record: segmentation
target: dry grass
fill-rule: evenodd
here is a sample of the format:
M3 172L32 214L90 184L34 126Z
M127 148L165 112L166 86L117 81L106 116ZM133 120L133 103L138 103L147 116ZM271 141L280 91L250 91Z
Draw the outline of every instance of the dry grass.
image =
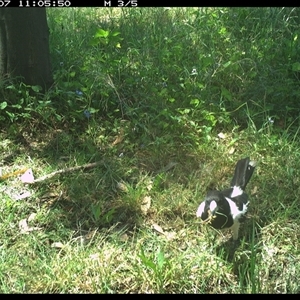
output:
M226 145L226 139L214 150L220 154L215 161L202 162L201 152L196 166L196 156L186 156L182 153L172 157L172 161L179 163L172 169L161 173L150 172L147 166L159 168L171 161L165 153L154 152L153 156L148 155L118 158L112 149L106 154L107 165L84 172L59 176L29 187L33 196L25 200L15 201L6 196L4 187L17 186L17 178L11 178L2 183L2 265L1 291L5 292L142 293L229 293L250 292L277 293L298 292L297 277L299 273L299 225L295 199L291 203L288 194L296 197L290 187L295 184L289 178L281 176L280 172L285 172L286 164L282 170L280 162L272 167L272 161L268 162L269 168L264 168L262 158L249 188L252 202L250 217L242 227L240 245L236 248L230 241L230 233L214 231L200 223L195 217L195 211L208 186L225 187L229 181L236 156L220 159ZM18 148L18 153L5 171L23 166L30 166L36 174L42 175L62 166L48 164L45 158L53 148L49 147L57 131L42 132L49 137L48 142L36 149L33 156L30 149L9 140L8 136L2 133L1 153L13 153ZM36 212L36 218L29 224L40 229L24 234L20 232L19 221L27 217ZM58 143L56 150L68 150L74 142L75 137L65 133L65 140ZM85 160L77 151L77 155L71 155L67 165ZM143 212L141 206L146 196L152 201L147 210ZM31 134L32 144L41 138L41 133L36 130ZM117 184L120 180L126 184L126 191L118 190ZM282 183L280 191L273 190L276 179ZM240 149L246 151L247 143L240 142ZM168 158L157 163L157 154ZM272 181L265 181L273 173Z

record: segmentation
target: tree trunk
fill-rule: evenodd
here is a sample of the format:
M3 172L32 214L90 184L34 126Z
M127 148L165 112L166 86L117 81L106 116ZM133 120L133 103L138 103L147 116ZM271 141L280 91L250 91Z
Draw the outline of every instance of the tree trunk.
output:
M50 60L49 41L49 31L46 16L46 8L6 8L0 10L0 79L7 77L13 78L21 75L23 83L30 85L39 85L45 90L51 86L53 82Z

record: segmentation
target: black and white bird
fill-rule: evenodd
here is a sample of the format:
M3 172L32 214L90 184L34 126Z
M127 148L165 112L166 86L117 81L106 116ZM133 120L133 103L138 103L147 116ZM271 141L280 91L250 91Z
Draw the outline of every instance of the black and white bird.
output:
M243 220L248 208L249 200L248 196L245 192L246 187L253 174L256 165L256 161L251 161L249 157L237 161L234 174L230 188L220 191L209 191L203 202L199 206L196 215L216 229L231 229L233 233L233 240L237 241L240 224Z

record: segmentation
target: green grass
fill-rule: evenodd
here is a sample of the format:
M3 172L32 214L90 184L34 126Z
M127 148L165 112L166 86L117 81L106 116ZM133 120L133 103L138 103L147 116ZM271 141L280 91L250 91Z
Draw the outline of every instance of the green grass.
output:
M23 185L15 175L0 182L1 203L0 214L0 291L6 293L299 293L300 259L299 166L299 50L299 8L151 8L135 9L70 8L66 9L48 9L51 55L55 85L46 95L40 95L37 88L14 82L1 82L1 108L0 157L2 175L25 168L32 168L35 178L66 168L102 161L96 168L58 175L38 183ZM248 219L241 228L239 245L235 247L230 241L231 234L210 229L195 218L197 207L209 189L228 187L236 161L246 155L258 161L258 166L247 188L251 201ZM22 200L14 200L14 193L30 192L31 196ZM32 230L22 230L20 221L25 219Z

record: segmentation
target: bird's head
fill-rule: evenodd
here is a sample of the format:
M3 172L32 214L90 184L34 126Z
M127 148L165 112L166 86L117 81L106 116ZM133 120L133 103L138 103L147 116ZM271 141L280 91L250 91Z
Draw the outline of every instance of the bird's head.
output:
M197 217L200 217L204 224L208 224L217 229L221 229L227 226L232 225L232 221L230 218L230 206L228 201L225 196L221 192L217 191L213 191L208 193L205 199L198 208L197 213Z
M211 216L215 216L215 215L219 208L219 203L222 201L223 197L219 192L215 191L208 193L205 199L200 205L198 208L196 215L196 216L201 218L204 221L211 217Z

